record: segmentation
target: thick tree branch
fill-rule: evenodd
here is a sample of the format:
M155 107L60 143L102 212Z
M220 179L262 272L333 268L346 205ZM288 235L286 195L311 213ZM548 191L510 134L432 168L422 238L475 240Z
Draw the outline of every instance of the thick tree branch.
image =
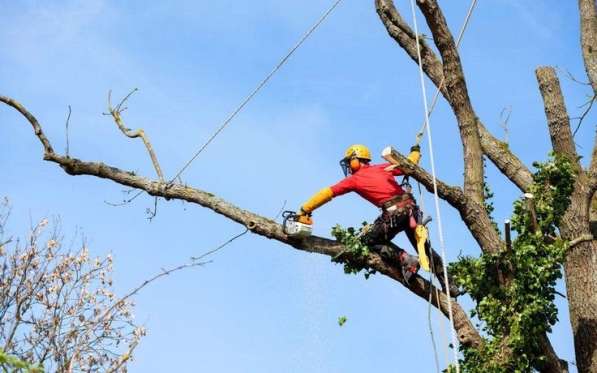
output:
M425 187L430 193L434 193L433 178L431 174L409 160L403 155L391 147L388 147L383 150L382 155L384 159L401 169L405 175L411 176ZM461 188L449 185L438 179L436 179L438 194L438 196L446 201L455 208L460 211L467 202L466 198Z
M587 237L591 235L590 226L590 202L594 192L593 186L595 182L591 171L587 172L581 168L572 138L568 116L555 71L550 68L538 68L537 77L544 100L545 109L553 149L560 154L569 158L577 168L577 174L568 209L562 217L559 227L562 238L574 243L567 252L564 265L566 276L568 303L574 338L576 359L579 372L590 372L597 364L597 353L595 349L595 342L597 338L597 330L594 325L597 318L597 297L594 290L597 286L597 278L595 274L597 270L597 240L588 240L574 241L580 237Z
M438 196L449 203L452 206L459 211L461 217L471 233L483 251L488 252L497 252L505 247L503 243L495 230L483 204L478 203L467 197L463 191L458 187L450 186L440 180L436 180L437 184ZM393 164L398 166L405 174L411 176L422 184L430 193L434 193L433 180L433 176L420 167L409 161L406 157L395 150L390 148L385 148L389 150L384 150L384 158Z
M554 151L567 158L576 166L578 172L581 168L573 139L569 118L561 90L559 80L553 67L540 67L536 69L536 76L544 104L550 136Z
M532 183L532 174L524 164L509 149L507 145L493 136L477 117L477 123L481 144L483 151L502 173L507 177L524 192L528 192L528 188ZM376 0L376 8L381 20L390 36L395 39L408 55L417 63L416 44L413 32L400 15L392 0ZM426 47L429 51L422 49L423 65L423 70L436 87L441 87L441 92L445 99L453 106L449 92L442 80L444 76L442 64L430 48Z
M231 220L247 227L251 232L289 245L299 250L327 255L331 257L335 257L346 252L346 248L336 241L316 236L311 236L301 239L291 238L284 233L281 226L272 220L249 211L240 208L208 192L178 184L169 184L159 181L148 179L99 162L89 162L67 157L54 153L38 122L33 115L17 102L9 98L0 96L0 101L5 103L19 111L31 124L44 149L44 159L56 163L67 173L71 175L88 175L111 180L119 184L144 191L153 196L187 201L209 209ZM461 306L453 299L452 306L455 327L461 344L468 346L478 346L481 342L481 338ZM407 288L426 301L431 291L432 304L440 310L444 315L448 316L448 300L444 293L436 291L435 287L419 275L410 280L410 284ZM386 262L377 254L371 252L365 264L376 271L404 284L401 270L396 266Z
M484 199L483 188L483 175L484 171L479 131L477 124L478 120L472 106L468 93L459 54L455 43L444 16L439 6L435 0L417 0L418 5L422 12L432 33L435 44L440 52L443 62L444 84L450 96L449 102L456 116L460 132L464 156L464 193L478 203L482 203Z
M528 192L530 187L533 182L532 174L526 165L515 155L510 150L507 144L495 138L486 128L480 120L478 120L478 125L481 144L484 153L501 172L523 192Z
M397 9L396 9L392 0L375 0L376 10L388 33L407 53L415 63L418 63L416 37L414 32L401 16ZM440 86L443 76L443 68L441 62L432 49L427 44L421 35L419 40L423 69L436 86ZM441 93L448 96L448 90L444 88Z
M539 344L543 352L546 359L544 365L540 367L539 372L544 373L568 373L568 365L566 361L559 359L553 348L553 347L546 334L545 334L539 339Z
M581 27L581 46L585 68L594 92L597 94L597 8L595 0L579 0L580 25Z
M592 156L588 172L590 181L590 193L594 195L597 189L597 130L596 133L592 152Z

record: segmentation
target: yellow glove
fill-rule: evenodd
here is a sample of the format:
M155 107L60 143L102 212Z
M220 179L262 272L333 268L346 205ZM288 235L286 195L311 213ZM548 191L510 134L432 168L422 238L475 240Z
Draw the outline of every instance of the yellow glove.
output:
M311 225L313 224L313 221L311 217L307 215L302 214L298 214L298 218L297 221L304 224Z
M408 154L407 159L416 164L418 164L420 160L421 156L420 151L420 147L419 145L415 145L411 147L409 155Z
M430 271L429 259L426 253L425 248L425 243L428 237L428 232L426 227L422 225L417 225L415 231L415 235L417 243L417 249L419 257L419 262L422 268L428 272Z
M330 187L327 187L322 189L313 195L308 201L304 203L300 209L305 215L309 215L317 208L331 200L333 197L333 193ZM298 214L301 215L303 214Z

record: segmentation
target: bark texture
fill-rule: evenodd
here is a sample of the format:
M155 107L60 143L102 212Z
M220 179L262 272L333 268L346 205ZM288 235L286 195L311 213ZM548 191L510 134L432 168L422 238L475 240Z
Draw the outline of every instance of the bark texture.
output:
M346 254L346 247L333 240L315 236L311 236L301 239L291 238L284 233L281 226L272 220L236 206L208 192L179 184L168 184L161 181L148 179L100 162L88 162L73 158L63 156L55 153L36 118L23 106L11 98L0 96L0 101L12 107L22 114L30 123L44 150L44 160L56 163L67 173L71 175L88 175L110 180L122 185L145 191L152 196L183 200L209 209L229 219L245 226L253 233L281 242L299 250L335 257ZM418 275L410 280L409 290L427 302L431 292L431 303L445 315L448 316L448 299L442 291L438 291L434 286L422 277ZM460 343L469 346L478 346L481 342L481 338L463 309L454 299L452 305L454 324ZM393 264L385 261L377 254L371 252L365 264L386 276L404 284L401 270Z
M461 138L465 163L464 192L451 195L444 188L443 198L459 211L463 221L484 252L494 252L504 249L505 245L493 228L483 202L483 170L482 155L487 156L505 176L526 193L533 181L532 175L528 168L512 153L507 144L496 139L485 127L476 115L469 96L459 54L442 12L436 0L417 0L417 4L424 16L433 36L434 43L440 53L442 61L437 61L437 56L426 53L426 58L422 62L424 72L441 92L452 108L457 120ZM403 48L410 58L417 62L416 49L416 41L408 37L410 31L391 0L375 0L376 8L381 20L389 34ZM546 366L537 368L547 372L564 372L565 368L556 355L547 337L540 343L544 353L548 360ZM405 161L402 167L411 172ZM415 177L430 190L427 183ZM504 284L508 280L504 277Z
M524 192L528 192L528 188L532 181L532 174L522 161L512 153L507 144L495 138L478 118L476 118L483 153L493 162L499 170ZM413 61L418 62L416 51L416 42L413 36L413 32L400 15L392 0L376 0L375 3L377 12L388 33L405 51ZM444 98L452 105L453 101L445 84L442 63L432 51L428 53L427 48L422 48L423 70L436 87L439 87Z
M581 46L585 68L594 92L597 94L597 8L595 0L579 0L579 8L581 32Z
M570 204L562 219L560 226L561 237L572 243L566 255L565 268L568 302L573 332L577 367L581 373L597 372L597 292L597 242L591 234L590 225L590 204L597 182L594 170L596 146L593 150L593 156L589 170L583 170L579 163L571 132L568 116L555 70L550 67L540 67L536 72L540 90L543 97L545 109L552 146L555 152L568 158L574 163L578 174L575 183Z
M570 121L561 90L559 80L553 67L540 67L536 69L536 75L540 91L543 99L549 132L554 151L567 158L576 166L577 171L581 170L577 155L570 126Z
M476 114L469 95L461 60L451 32L437 0L416 0L431 32L437 52L421 37L419 42L422 58L422 69L444 96L455 115L463 148L464 176L462 188L438 181L438 195L459 211L461 217L483 252L496 252L507 247L494 229L484 205L483 186L483 155L487 156L503 174L525 193L533 181L531 172L509 148L507 144L496 139L486 128ZM570 128L569 118L555 73L552 68L539 68L536 73L544 102L550 136L554 150L575 162L578 173L570 207L563 218L560 231L563 238L571 242L565 267L569 305L575 343L577 365L581 373L597 372L596 346L597 342L597 275L597 243L591 235L589 224L590 203L597 187L597 146L593 149L591 165L588 170L583 170L579 162ZM336 257L345 253L346 248L336 241L314 236L295 240L284 234L280 225L269 219L238 207L210 193L178 184L166 184L157 169L160 180L151 180L99 162L88 162L55 153L36 119L19 103L7 97L0 96L0 101L18 110L30 123L44 150L44 159L56 163L70 175L86 175L108 179L120 184L145 191L150 195L170 199L181 199L207 208L250 229L254 233L281 242L300 250ZM376 10L389 35L401 46L413 61L418 62L416 36L394 5L393 0L375 0ZM596 92L597 66L595 57L597 41L597 20L594 0L579 0L581 27L581 44L586 68L592 87ZM453 301L454 326L461 344L468 346L479 346L481 338L460 305ZM431 293L432 303L447 316L448 298L425 279L417 276L408 288L426 301ZM396 161L406 173L422 183L428 191L433 191L432 176L397 152ZM567 367L558 358L546 335L540 342L547 361L545 365L536 368L543 372L557 373L567 371ZM365 264L388 277L403 283L401 272L395 265L385 262L377 254L371 254ZM129 137L128 129L115 117L117 125Z
M484 198L483 191L484 171L480 138L477 123L477 117L472 107L465 80L459 54L443 13L435 0L416 0L419 7L424 15L433 35L434 42L440 52L443 62L444 85L450 94L450 104L457 119L464 155L464 193L477 203L483 203Z

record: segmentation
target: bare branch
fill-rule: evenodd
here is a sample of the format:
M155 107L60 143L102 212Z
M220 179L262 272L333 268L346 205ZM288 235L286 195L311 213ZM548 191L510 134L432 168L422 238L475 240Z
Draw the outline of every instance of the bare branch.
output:
M463 148L464 158L464 193L478 203L482 203L484 198L483 189L483 174L484 170L482 157L483 153L481 147L479 130L477 124L478 120L471 104L459 55L457 48L442 11L435 0L418 0L417 4L424 15L433 36L434 41L442 57L445 86L451 96L449 102L456 116Z
M477 117L477 124L483 151L499 170L524 192L528 192L528 188L532 183L532 174L528 169L508 148L507 144L496 139L485 127ZM412 59L417 63L416 46L413 32L404 21L395 7L392 0L376 0L376 8L381 20L390 36L395 39ZM446 86L442 83L444 75L442 64L430 48L426 46L422 49L423 69L425 73L441 91L445 99L452 105L452 99Z
M410 27L403 19L391 0L376 0L375 4L377 12L385 27L388 33L407 53L415 63L418 63L416 39L414 31ZM443 70L441 62L432 49L428 46L423 37L419 37L423 69L436 86L440 87L443 77ZM442 89L443 95L448 95L448 89Z
M484 153L501 172L523 192L528 192L533 182L532 173L516 155L510 151L508 144L500 141L493 136L479 120L478 125L481 143Z
M596 132L592 153L591 160L588 173L590 185L589 186L590 190L589 194L592 195L596 193L597 187L597 130ZM595 195L594 198L597 198Z
M44 159L46 159L45 156L55 153L49 141L46 137L39 123L35 117L23 106L15 100L4 96L0 96L0 101L14 108L25 117L32 126L35 134L38 139L41 143L43 147L44 151Z
M581 29L581 47L586 71L594 91L597 95L597 12L595 0L579 0L579 9Z
M582 123L588 114L591 110L594 103L597 99L597 93L595 93L586 103L580 106L580 108L585 107L585 108L579 117L571 118L578 120L578 124L573 132L573 137L575 137L582 124Z
M44 159L58 164L67 173L71 175L88 175L111 180L119 184L144 191L153 196L181 200L197 204L213 211L231 220L243 225L253 233L287 244L299 250L322 254L332 257L347 251L345 247L336 241L316 236L310 236L302 239L298 239L287 236L280 225L272 220L240 208L208 192L178 184L168 184L161 181L151 180L102 163L94 162L87 162L74 158L69 158L53 153L46 153ZM477 345L481 344L481 338L464 311L457 302L452 301L452 307L455 327L462 345ZM366 261L366 265L378 272L403 284L404 282L400 268L395 264L385 262L378 254L370 253ZM430 292L435 293L435 287L420 276L410 279L410 285L408 289L426 301ZM448 316L448 302L445 294L439 291L439 296L432 295L432 304L440 310L444 315ZM37 124L36 135L45 137L36 119L27 111L19 105L26 114L25 117L32 122ZM42 144L49 146L49 142L45 140Z
M536 76L543 99L551 140L554 151L568 158L576 167L580 171L580 164L578 161L578 157L574 143L568 114L555 70L551 67L540 67L536 69Z
M500 113L500 126L504 131L504 143L508 144L509 140L509 121L512 111L512 107L510 106L506 106L508 107L503 108L501 112Z
M430 193L434 192L432 175L417 165L413 163L396 150L390 147L388 147L383 150L382 155L386 160L399 168L403 171L405 175L411 176L423 185ZM440 180L436 179L438 192L439 197L445 200L458 210L463 209L465 204L467 203L465 195L461 189L455 186L451 186Z
M123 134L130 138L136 138L140 137L144 143L149 154L153 165L160 180L164 182L164 178L157 157L149 140L143 129L134 130L134 131L126 127L122 119L121 113L128 108L123 106L131 95L135 93L138 89L136 88L126 95L114 109L111 104L111 91L108 95L108 112L113 118L116 124Z
M197 257L191 257L191 260L195 262L201 260L207 256L208 256L220 250L235 240L245 235L249 230L247 227L243 232L232 237L214 249L211 250Z
M66 146L66 148L65 153L68 158L69 154L69 126L72 110L70 105L68 105L68 113L65 125Z
M126 205L130 203L140 196L140 195L144 193L144 190L140 190L131 197L129 198L123 199L122 202L116 203L111 202L107 201L104 201L106 204L114 207L118 207ZM129 193L135 190L133 189L126 191L127 194L131 194Z
M503 243L496 231L483 205L474 201L470 198L458 187L450 186L443 182L436 179L437 183L438 196L446 201L452 206L459 211L461 217L471 233L483 251L496 253L503 247ZM398 166L405 174L411 176L422 184L430 193L434 192L432 175L413 163L409 161L406 157L395 150L390 148L390 150L384 150L384 158L393 164Z
M563 360L559 359L553 347L546 334L544 334L539 341L539 345L545 356L545 361L543 365L539 371L542 373L568 373L568 367L567 363Z

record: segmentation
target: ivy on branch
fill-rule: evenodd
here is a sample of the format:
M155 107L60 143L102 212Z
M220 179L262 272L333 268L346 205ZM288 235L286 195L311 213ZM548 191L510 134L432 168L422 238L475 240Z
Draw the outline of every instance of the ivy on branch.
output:
M344 251L332 258L332 261L336 263L344 263L344 272L347 274L356 274L363 270L365 278L368 279L370 275L375 273L375 270L371 268L367 265L367 261L370 251L369 247L363 243L362 238L364 231L368 226L367 222L363 222L361 227L357 229L352 227L344 228L339 225L334 226L331 232L338 242L342 243L346 248Z
M569 205L575 178L574 168L566 158L551 153L546 163L535 163L536 172L533 178L534 182L530 189L534 203L532 214L524 198L514 202L514 210L511 220L513 230L517 233L510 250L506 248L495 254L483 254L479 258L464 257L449 266L458 285L464 288L476 304L470 315L478 317L487 336L479 348L463 347L463 359L461 365L464 372L530 372L546 360L541 354L540 341L557 321L557 308L554 303L556 281L562 277L561 267L569 244L557 236L559 221ZM506 279L505 283L499 280L501 275Z

